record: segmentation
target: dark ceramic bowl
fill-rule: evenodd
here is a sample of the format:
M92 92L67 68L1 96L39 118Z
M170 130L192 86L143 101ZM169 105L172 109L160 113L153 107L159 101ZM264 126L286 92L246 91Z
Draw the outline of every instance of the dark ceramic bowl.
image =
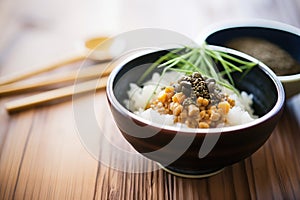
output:
M300 29L289 25L273 21L265 20L254 20L246 21L233 21L225 23L214 25L206 30L204 34L201 35L199 41L205 40L208 44L227 47L228 42L234 39L244 37L254 37L263 39L277 45L283 49L291 55L294 59L300 63ZM291 97L296 94L300 93L300 73L289 75L284 75L278 76L279 80L282 82L285 89L286 95L287 98Z
M114 69L109 78L107 85L107 97L115 122L125 138L137 151L150 159L155 161L165 168L169 172L187 177L202 177L212 175L227 166L236 163L249 156L259 149L268 139L277 123L282 112L285 99L285 95L283 87L281 83L273 72L267 67L261 63L251 71L241 80L239 74L234 74L233 77L237 84L238 89L254 94L254 106L255 114L261 117L247 124L221 128L202 129L182 128L155 123L144 119L129 111L124 105L124 99L129 99L126 92L129 88L129 83L135 83L148 67L152 63L168 51L156 51L145 55L141 55L130 57ZM257 62L255 59L242 53L221 47L211 47L244 59Z

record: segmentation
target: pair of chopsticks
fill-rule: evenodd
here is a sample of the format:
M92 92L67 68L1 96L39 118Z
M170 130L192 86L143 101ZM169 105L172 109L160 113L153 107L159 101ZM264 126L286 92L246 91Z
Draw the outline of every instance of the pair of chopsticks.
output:
M60 73L41 77L37 77L26 82L22 81L23 80L36 75L56 69L60 67L84 60L87 57L79 56L74 58L51 65L33 70L21 72L0 78L0 97L9 95L18 94L36 89L41 89L46 87L50 87L54 85L68 83L76 81L82 81L76 84L76 91L75 89L75 85L65 86L60 88L54 89L29 96L6 103L5 107L8 112L11 113L43 105L69 97L75 94L80 94L95 90L103 89L106 85L107 77L113 69L111 66L106 69L107 63L103 63L83 68L78 74L78 70L59 72Z

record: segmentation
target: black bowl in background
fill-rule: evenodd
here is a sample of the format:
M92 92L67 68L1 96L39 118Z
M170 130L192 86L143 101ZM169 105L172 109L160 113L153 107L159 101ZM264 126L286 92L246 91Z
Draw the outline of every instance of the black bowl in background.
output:
M203 35L199 38L200 42L204 40L210 45L214 45L226 47L226 44L230 41L237 38L246 37L251 37L263 39L268 41L278 46L283 49L291 55L294 59L300 63L300 29L289 25L273 21L265 20L254 20L246 21L233 21L225 23L215 25L207 29ZM286 94L287 98L291 97L296 94L300 93L300 73L296 74L279 76L278 77L283 84Z

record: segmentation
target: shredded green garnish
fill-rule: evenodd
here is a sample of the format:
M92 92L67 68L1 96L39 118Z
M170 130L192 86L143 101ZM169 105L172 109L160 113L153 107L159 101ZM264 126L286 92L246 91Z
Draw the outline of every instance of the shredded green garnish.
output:
M187 75L191 74L194 72L199 72L203 76L215 79L217 83L237 93L233 79L230 73L237 72L242 73L243 78L257 63L252 62L243 60L229 54L215 50L212 50L205 42L202 46L198 47L188 47L178 48L169 52L165 55L161 57L149 67L146 71L137 82L140 86L145 79L154 69L159 68L163 68L161 75L161 79L168 70L184 73ZM216 65L218 63L220 63L224 69L224 71L219 72ZM222 76L227 75L228 81Z

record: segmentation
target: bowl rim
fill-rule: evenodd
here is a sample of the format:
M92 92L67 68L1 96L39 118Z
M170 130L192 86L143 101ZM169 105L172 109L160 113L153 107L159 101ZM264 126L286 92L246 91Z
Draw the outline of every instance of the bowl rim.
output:
M270 69L264 64L256 59L248 55L238 51L224 47L211 45L207 45L211 48L236 55L240 56L250 61L257 62L258 66L263 72L267 74L274 84L276 88L277 94L277 99L275 104L269 112L262 116L252 121L245 124L218 128L201 129L197 128L192 128L177 126L166 125L150 121L139 116L130 111L126 108L119 102L115 96L113 91L114 81L116 76L127 63L141 56L148 55L146 54L157 52L163 50L156 50L145 52L137 53L126 58L116 66L109 76L107 83L106 90L106 94L108 99L113 107L119 112L123 115L140 122L144 124L152 126L161 130L167 130L167 132L186 133L206 134L209 132L210 134L219 133L225 134L231 132L249 128L257 125L262 123L270 118L274 116L282 110L285 102L285 92L282 84L274 72Z
M201 44L211 35L216 32L223 30L232 28L247 27L252 27L265 28L283 31L300 37L300 29L296 27L289 24L284 23L272 20L260 19L243 19L241 20L228 20L221 22L213 24L206 29L195 39L196 43ZM300 81L300 73L296 74L288 75L281 76L277 75L280 81L287 83L287 82L291 82Z

